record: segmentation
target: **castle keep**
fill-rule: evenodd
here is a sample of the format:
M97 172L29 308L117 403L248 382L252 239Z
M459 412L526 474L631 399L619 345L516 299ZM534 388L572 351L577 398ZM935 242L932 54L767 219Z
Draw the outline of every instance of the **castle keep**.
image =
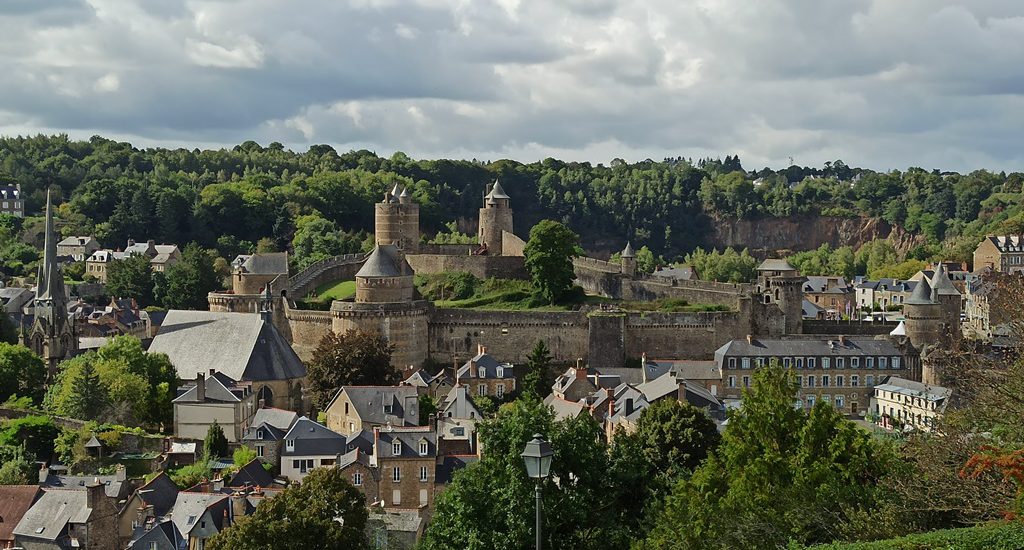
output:
M407 191L397 186L375 206L375 247L372 253L337 257L318 263L292 277L283 272L271 283L278 306L273 308L274 321L303 358L307 358L328 332L342 333L351 329L383 334L395 347L393 362L396 367L418 366L428 359L443 363L464 362L482 345L509 362L522 362L538 340L545 340L556 361L569 362L582 358L595 368L616 367L645 353L652 356L709 359L724 343L750 335L775 338L803 334L802 285L806 279L784 260L767 260L759 266L757 282L749 285L693 280L665 280L637 274L634 250L628 243L617 263L581 257L574 260L577 282L589 293L636 301L674 298L729 307L729 311L669 313L624 311L606 308L563 312L487 311L435 307L432 302L419 298L413 284L414 274L465 270L479 277L525 277L522 239L513 234L511 198L497 181L483 198L477 245L440 245L419 243L419 210ZM924 342L946 342L957 323L950 305L960 298L948 293L946 274L936 272L925 299L908 302L906 331L909 339L918 349ZM293 302L324 283L356 279L355 299L333 302L329 311L299 310ZM260 295L235 292L210 294L211 311L258 311Z

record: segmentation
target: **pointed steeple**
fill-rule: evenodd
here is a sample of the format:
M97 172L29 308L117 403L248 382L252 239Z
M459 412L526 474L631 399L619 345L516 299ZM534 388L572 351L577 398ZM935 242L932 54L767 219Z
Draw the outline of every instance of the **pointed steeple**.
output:
M956 288L948 276L944 266L942 262L939 262L935 270L930 283L931 287L936 295L955 295L959 296L960 292Z
M496 179L488 194L484 197L489 200L494 199L510 199L510 197L506 194L499 181Z
M63 280L57 260L57 239L54 228L52 203L50 193L48 190L47 197L43 261L40 267L39 278L37 283L36 296L38 300L55 300L62 304L66 302Z
M624 249L621 253L621 258L631 258L635 257L634 249L631 244L628 240Z

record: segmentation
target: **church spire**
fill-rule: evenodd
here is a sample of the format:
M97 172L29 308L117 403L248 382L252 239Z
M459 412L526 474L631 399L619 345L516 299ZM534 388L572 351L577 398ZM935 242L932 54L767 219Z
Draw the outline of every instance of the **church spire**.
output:
M61 304L66 303L63 280L57 260L57 239L54 228L53 213L50 193L48 190L47 197L43 261L41 266L37 283L36 295L38 300L54 300Z

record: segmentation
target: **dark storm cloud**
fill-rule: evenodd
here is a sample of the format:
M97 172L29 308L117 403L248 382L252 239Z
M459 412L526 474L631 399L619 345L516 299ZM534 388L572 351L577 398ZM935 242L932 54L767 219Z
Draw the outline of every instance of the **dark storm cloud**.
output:
M969 168L1020 169L1024 158L1018 146L1024 124L1024 77L1018 76L1024 57L1024 5L1015 0L760 0L487 1L309 0L304 2L167 0L12 0L0 3L0 133L67 131L79 136L102 132L148 145L230 144L246 139L284 142L299 149L318 142L419 155L536 158L553 155L605 163L613 156L631 158L740 154L748 165L821 162L837 159L883 169L913 165Z

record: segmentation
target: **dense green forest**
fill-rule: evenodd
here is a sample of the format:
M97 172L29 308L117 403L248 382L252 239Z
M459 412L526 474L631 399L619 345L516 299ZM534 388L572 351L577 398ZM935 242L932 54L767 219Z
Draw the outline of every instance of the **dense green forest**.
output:
M194 241L226 258L259 248L294 250L297 268L322 256L364 250L373 222L372 204L397 182L409 186L421 207L421 224L425 235L453 230L452 221L475 220L485 185L499 177L511 197L520 234L542 219L559 220L584 237L584 248L619 246L628 239L671 261L706 243L710 228L718 219L819 215L876 217L928 237L928 246L914 253L921 260L947 249L964 256L986 231L1024 231L1024 215L1020 203L1024 174L980 171L964 174L914 168L884 173L849 166L838 160L819 168L792 166L783 170L746 171L738 157L693 160L682 157L630 164L615 158L608 165L547 160L528 164L507 160L415 160L400 152L387 159L365 150L340 153L329 145L315 145L301 153L285 149L279 142L265 146L249 141L227 150L143 149L99 137L73 142L66 135L0 138L0 178L22 184L30 216L40 212L48 185L58 193L63 234L95 234L104 246L121 248L129 237L183 244Z

